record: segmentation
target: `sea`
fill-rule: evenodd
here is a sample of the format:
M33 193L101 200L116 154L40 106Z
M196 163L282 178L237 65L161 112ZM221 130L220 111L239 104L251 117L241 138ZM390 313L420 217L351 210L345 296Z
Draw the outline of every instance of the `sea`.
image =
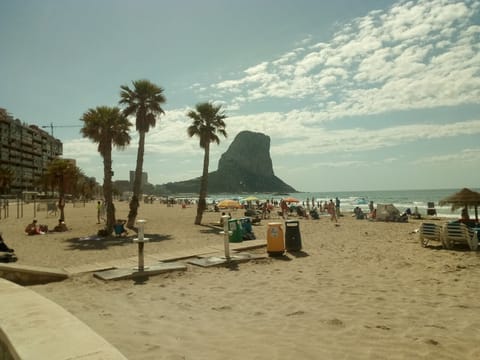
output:
M261 200L279 200L288 196L298 199L305 207L308 199L311 206L312 197L316 203L320 202L323 204L331 199L335 201L336 196L340 201L340 208L342 212L350 212L357 206L368 212L369 201L373 201L375 208L377 204L392 204L401 212L405 211L408 207L413 212L416 206L419 213L423 215L427 214L428 203L433 202L435 208L439 217L455 218L460 218L461 209L451 212L451 205L441 206L438 205L439 201L459 191L461 189L433 189L417 190L389 190L367 191L348 191L312 192L278 193L226 194L210 195L207 201L208 203L217 202L224 199L233 199L241 201L246 197L253 196ZM480 189L470 189L476 191Z

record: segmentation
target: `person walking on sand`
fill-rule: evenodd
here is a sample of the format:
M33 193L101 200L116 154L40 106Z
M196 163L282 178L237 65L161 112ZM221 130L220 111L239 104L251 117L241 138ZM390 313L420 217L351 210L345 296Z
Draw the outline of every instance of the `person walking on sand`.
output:
M288 218L288 211L289 209L287 204L285 200L283 198L280 202L280 206L283 220Z
M372 213L374 209L374 203L375 202L371 201L369 203L369 212Z
M335 205L336 217L339 217L340 215L340 200L337 196L335 200Z
M97 201L97 224L101 224L100 223L103 218L103 205L101 201Z
M333 221L337 222L336 209L336 208L335 204L334 204L332 199L331 198L327 206L328 213L329 213L331 217L331 221Z

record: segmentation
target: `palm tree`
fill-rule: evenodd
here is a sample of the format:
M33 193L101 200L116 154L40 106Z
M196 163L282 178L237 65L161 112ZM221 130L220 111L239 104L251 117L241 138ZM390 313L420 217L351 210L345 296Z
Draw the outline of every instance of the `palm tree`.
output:
M14 174L11 168L5 167L0 167L0 194L5 194L12 183L14 178Z
M202 220L203 213L206 209L206 200L208 185L209 152L210 148L210 143L215 142L219 145L220 141L217 133L227 137L227 134L225 130L226 125L224 121L227 117L221 109L221 105L216 106L209 102L196 104L196 111L191 110L186 115L192 119L193 119L193 123L188 127L187 132L190 137L198 136L199 138L200 147L204 149L203 171L200 186L199 199L195 221L195 225L200 225Z
M112 182L112 146L118 149L122 149L129 144L131 139L129 133L130 126L132 125L122 113L118 107L99 106L94 109L90 109L84 113L81 120L85 123L81 130L83 137L88 138L98 144L98 150L103 158L104 172L103 194L105 199L107 220L106 225L106 230L108 234L112 233L115 220L115 211L113 203Z
M141 192L145 139L145 135L151 127L155 127L157 116L165 113L161 106L166 100L163 94L163 89L147 80L132 81L133 87L132 89L125 85L121 86L121 99L119 103L125 106L122 113L126 116L136 115L136 129L139 134L139 141L135 174L133 188L133 194L129 206L130 210L128 216L127 227L133 228L137 216L139 204L139 197Z
M67 192L71 193L75 188L78 179L81 173L81 171L72 161L58 158L51 161L47 166L46 172L44 174L45 182L51 184L52 189L58 188L59 198L58 205L60 209L60 218L65 220L64 205L65 207L65 195Z

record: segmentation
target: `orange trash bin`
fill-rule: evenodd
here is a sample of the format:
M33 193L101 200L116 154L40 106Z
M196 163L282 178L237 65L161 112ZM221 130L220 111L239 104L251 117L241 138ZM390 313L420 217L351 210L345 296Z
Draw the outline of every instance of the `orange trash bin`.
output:
M285 251L285 247L284 236L282 227L282 223L278 222L268 223L267 234L267 253L272 256L279 255L283 255Z

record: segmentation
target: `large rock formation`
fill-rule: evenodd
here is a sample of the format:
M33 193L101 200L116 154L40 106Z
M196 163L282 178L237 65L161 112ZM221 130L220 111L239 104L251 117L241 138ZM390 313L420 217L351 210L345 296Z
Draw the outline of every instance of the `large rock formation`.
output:
M243 131L238 134L228 149L220 158L217 171L209 173L208 184L208 194L223 193L285 192L287 193L296 192L296 190L275 176L270 155L270 138L264 134L247 131ZM198 193L200 185L200 177L195 179L179 182L165 184L161 186L163 191L170 193Z

